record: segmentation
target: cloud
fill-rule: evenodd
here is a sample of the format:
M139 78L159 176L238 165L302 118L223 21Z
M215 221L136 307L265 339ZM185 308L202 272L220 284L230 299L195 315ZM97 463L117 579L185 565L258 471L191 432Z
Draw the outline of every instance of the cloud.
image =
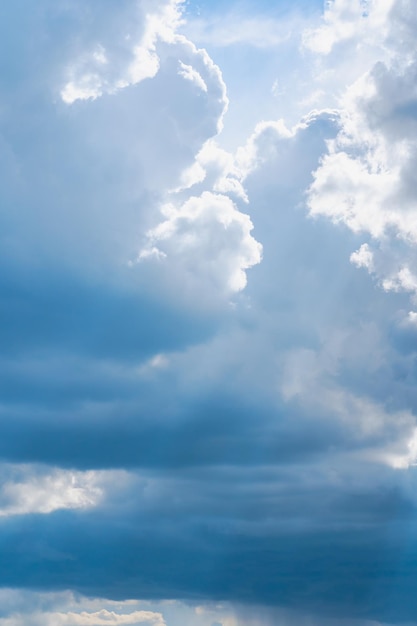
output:
M94 506L98 503L102 495L102 490L100 486L100 473L90 472L69 472L57 469L51 472L38 472L34 467L26 466L15 466L4 466L2 473L4 475L0 491L0 516L6 516L36 513L42 513L46 514L58 509L82 509Z
M322 18L322 24L316 28L304 31L303 42L305 46L320 54L329 54L334 47L343 42L352 41L362 46L373 44L382 40L386 34L391 8L395 4L395 0L331 0L326 3Z
M30 54L24 47L16 57L21 66L21 84L8 83L4 103L3 151L9 170L2 180L2 240L3 260L13 267L36 259L35 266L53 268L57 274L64 266L71 273L78 268L84 277L91 272L117 275L116 282L127 284L132 273L127 268L127 262L137 255L141 239L155 220L160 204L165 202L169 189L178 186L180 177L207 139L218 133L227 104L224 84L219 70L206 53L181 36L173 34L177 3L160 2L152 10L172 17L171 35L167 34L145 4L126 2L116 22L110 27L108 7L97 19L95 5L75 5L71 11L59 3L51 13L36 11L29 15L27 28L40 30L46 34L37 53L42 62L32 68ZM100 87L101 97L86 101L62 102L57 90L65 76L70 59L89 54L93 40L93 60L100 68L100 82L109 82L110 88ZM156 20L161 31L155 40L155 53L158 57L159 71L151 81L132 79L113 93L114 75L127 65L126 55L141 35ZM182 64L201 78L208 89L204 93L178 73ZM54 16L64 24L62 54L55 57L51 52L57 44L58 32L50 23ZM38 77L43 86L41 92L31 81ZM10 21L18 19L9 7ZM117 59L112 66L112 45Z
M30 626L36 626L41 624L49 626L85 626L120 625L129 624L134 625L143 623L158 626L166 626L161 614L145 611L137 611L127 614L120 614L104 609L94 613L83 612L77 613L72 612L64 613L43 613L32 615L29 619ZM14 616L9 618L0 618L0 622L1 626L19 626L27 623L27 616Z
M139 82L147 78L153 78L159 70L159 58L155 48L158 40L172 41L175 37L175 31L179 23L180 14L179 9L181 2L176 0L169 2L157 2L150 13L146 2L132 3L125 3L123 19L119 19L109 32L99 33L100 39L91 52L84 51L80 57L71 62L67 70L70 79L63 87L60 94L65 103L71 104L77 100L94 99L106 93L113 93L120 89ZM101 41L106 41L105 47Z
M119 623L193 624L343 623L361 625L414 619L417 608L413 586L416 545L413 532L417 507L415 491L416 431L415 315L408 301L416 295L414 200L414 90L413 25L410 3L367 3L367 17L359 5L334 2L324 13L325 49L317 50L317 24L308 12L312 36L303 69L292 56L305 23L285 46L278 83L303 82L312 66L319 78L290 93L288 109L299 94L327 100L325 107L311 111L298 122L265 118L254 103L262 99L255 70L240 59L234 67L258 122L248 137L240 116L230 122L240 129L229 143L221 130L231 121L224 76L209 54L184 36L179 2L122 2L115 16L112 4L45 2L25 14L6 4L2 43L12 69L3 75L0 157L1 242L0 373L1 401L0 586L23 590L3 595L3 624L90 624ZM254 64L262 57L275 67L276 58L257 42L243 23ZM356 50L346 76L346 50Z
M91 620L97 619L97 616L105 616L106 623L126 623L122 621L112 621L132 618L139 616L137 624L143 623L144 619L148 618L147 623L167 624L169 626L190 626L198 624L198 626L236 626L241 624L245 626L269 626L278 623L288 626L299 624L303 626L313 626L320 624L331 626L333 620L324 618L317 619L301 612L262 606L234 605L228 603L188 604L177 601L155 603L132 601L116 603L103 598L90 599L80 596L76 599L66 594L37 594L38 601L44 604L44 610L25 614L14 614L0 622L6 626L19 626L24 623L33 626L40 624L55 624L68 623L72 625L91 622L80 622L86 616ZM390 626L389 624L367 620L342 619L338 620L341 626ZM16 600L27 601L31 594L15 593ZM50 606L65 608L65 612L46 610ZM101 604L109 608L94 611L94 606ZM76 618L80 621L62 621Z
M358 613L366 604L366 592L374 583L371 564L384 547L385 530L395 523L406 526L415 508L411 489L407 490L407 467L413 460L414 419L410 407L401 405L413 384L395 379L387 352L401 360L394 346L385 342L390 308L369 291L369 285L349 261L353 236L305 218L303 199L327 142L338 133L340 118L334 111L313 112L292 130L277 122L260 124L234 157L211 142L199 148L187 164L198 163L201 169L185 190L180 183L182 167L175 171L176 191L166 193L174 207L161 223L156 210L149 243L167 256L167 287L160 278L152 285L140 282L141 263L127 269L139 282L118 286L111 275L99 285L88 276L58 273L62 280L34 276L30 290L18 274L3 287L9 302L4 315L10 331L4 370L8 372L1 443L2 456L16 462L44 462L73 470L124 468L129 476L104 483L102 499L92 508L60 510L3 518L1 539L5 557L0 576L3 585L74 590L95 596L176 598L298 605L308 613L339 615L347 610L348 594L358 593ZM263 241L264 261L253 265L244 293L235 293L235 308L198 314L191 304L177 303L184 278L191 274L191 293L229 300L232 290L243 286L245 268L260 255L259 241ZM153 81L169 79L195 97L195 85L179 76L177 57L166 75L162 68ZM351 591L356 562L364 569L364 582ZM233 182L238 195L213 190L226 181ZM348 302L354 302L363 326L358 329ZM105 105L105 96L77 107ZM119 99L129 95L128 88L111 97ZM378 380L375 384L365 375L372 372ZM394 397L399 406L389 405L388 396ZM378 598L384 598L384 587L378 586ZM323 563L317 573L310 564ZM148 293L158 285L158 297ZM388 610L382 599L381 615ZM239 210L243 205L253 218Z
M406 35L404 23L399 26L399 20L386 18L385 41L390 50L391 58L390 62L379 62L349 88L343 100L342 128L335 141L329 144L329 148L314 176L314 181L309 190L310 215L325 215L335 222L342 222L355 232L368 235L369 239L352 256L352 262L368 268L385 290L404 291L415 294L414 272L415 260L414 248L417 236L415 211L416 195L411 172L415 170L416 149L415 140L415 87L416 61L410 54L410 48L404 49L400 39L400 31L404 37L411 37L412 22ZM407 14L408 3L393 3L390 15Z
M207 86L199 73L190 66L180 62L181 69L179 72L180 75L187 80L189 80L193 83L200 89L204 92L207 92Z
M209 292L234 292L243 290L247 283L245 270L260 262L262 246L250 235L253 226L248 215L239 212L233 202L225 195L205 192L199 197L191 197L178 209L172 205L168 205L163 208L166 220L147 233L148 243L139 256L139 261L154 257L162 264L166 258L175 274L180 273L185 281L191 283L191 289L203 280L206 288Z
M31 332L32 345L23 339L10 349L7 415L12 417L2 423L1 455L15 461L36 460L78 470L123 467L127 475L104 484L102 497L95 507L3 518L1 538L4 557L0 572L1 584L60 590L70 588L89 596L110 597L182 598L207 602L226 599L235 604L298 606L305 614L332 620L344 615L387 618L391 615L385 572L392 568L406 528L415 513L413 379L402 380L393 372L408 361L390 335L390 317L398 306L382 292L370 292L368 279L348 261L356 235L304 217L303 201L327 142L338 133L339 118L332 110L314 113L291 130L281 123L261 124L233 159L211 145L197 158L207 175L188 190L174 192L179 208L165 219L180 243L186 235L197 236L199 245L179 260L209 283L206 264L198 267L199 251L208 229L198 221L204 218L216 228L200 258L223 259L213 248L224 221L238 227L237 246L250 224L231 199L204 189L226 176L244 186L258 237L264 248L264 261L251 268L253 277L228 313L209 314L209 322L172 313L172 292L165 290L161 308L149 306L150 300L123 296L116 308L112 283L82 298L82 323L57 334ZM409 566L398 564L398 579L389 589L408 618L415 608L404 587ZM229 275L220 263L213 274L223 288ZM64 298L53 319L64 320L70 301ZM368 609L368 596L373 592L378 607ZM379 564L383 580L375 579L375 562ZM114 312L109 318L96 316L99 310ZM110 293L102 306L97 294ZM19 284L13 298L24 292ZM171 264L179 253L173 247ZM40 346L49 346L47 358Z

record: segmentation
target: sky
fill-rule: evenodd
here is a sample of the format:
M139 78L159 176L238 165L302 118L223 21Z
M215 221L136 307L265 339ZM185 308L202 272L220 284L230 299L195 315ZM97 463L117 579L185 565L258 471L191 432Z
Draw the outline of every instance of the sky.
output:
M5 0L0 6L0 626L417 626L417 595L417 19L413 0L199 0Z

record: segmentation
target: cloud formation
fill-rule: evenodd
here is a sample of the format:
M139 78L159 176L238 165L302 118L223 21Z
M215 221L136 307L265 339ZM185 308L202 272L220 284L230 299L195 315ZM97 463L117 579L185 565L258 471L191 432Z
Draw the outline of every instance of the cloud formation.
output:
M261 246L250 234L253 226L248 215L239 212L231 199L225 195L204 192L200 197L190 197L178 210L172 205L165 206L163 212L167 219L149 232L147 246L140 252L139 261L152 257L162 261L166 259L174 262L174 273L182 275L186 281L204 281L205 290L217 292L235 292L243 290L247 282L245 270L261 262Z
M30 626L44 625L49 626L105 626L110 624L115 626L128 624L132 625L143 624L151 624L157 626L166 626L161 614L154 613L146 611L136 611L126 614L120 614L104 609L94 613L83 612L77 613L72 612L64 613L43 613L32 615L29 622ZM27 616L16 616L10 618L0 619L1 626L19 626L27 623Z
M116 12L113 3L42 1L29 12L7 2L2 8L2 47L11 64L2 75L3 97L0 121L0 269L1 404L0 579L3 596L0 624L137 624L211 626L344 623L350 626L394 624L415 619L415 464L417 459L416 322L413 299L417 296L415 197L415 22L410 1L350 3L337 0L293 23L297 33L279 42L290 60L281 84L302 83L290 96L297 111L324 99L326 106L308 111L297 123L258 113L257 69L248 64L241 88L258 118L251 134L236 122L232 142L223 133L233 114L218 51L232 56L235 42L226 39L213 14L201 31L219 35L209 52L198 47L183 23L182 2L124 0ZM267 29L262 44L241 24L238 46L275 64L278 44ZM247 6L252 25L263 24L269 13ZM316 74L307 81L303 60Z
M93 472L68 472L61 470L56 470L49 473L41 472L36 472L35 468L26 466L21 467L5 466L3 470L4 477L0 491L0 516L6 516L36 513L50 513L55 510L62 509L80 509L92 507L98 502L102 494L99 484L100 478ZM10 478L6 474L11 474Z
M416 99L415 86L415 59L406 43L411 41L414 22L405 23L411 7L407 2L390 3L385 9L383 41L389 52L389 62L378 62L349 88L342 101L343 111L341 130L314 175L314 181L309 190L309 206L311 215L324 215L336 222L343 222L354 231L368 235L369 239L352 255L352 261L359 266L367 268L380 282L384 289L415 293L414 249L417 235L415 210L416 198L412 173L415 169L415 124L414 103ZM370 5L367 19L380 18L380 4Z

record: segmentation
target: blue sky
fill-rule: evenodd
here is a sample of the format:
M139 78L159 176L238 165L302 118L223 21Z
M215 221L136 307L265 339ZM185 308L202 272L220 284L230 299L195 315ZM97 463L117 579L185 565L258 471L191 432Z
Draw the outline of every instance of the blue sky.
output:
M0 150L0 398L0 626L101 626L105 624L169 626L388 626L416 623L417 350L416 23L412 0L334 0L330 2L180 2L173 0L40 0L36 4L4 2L1 7Z

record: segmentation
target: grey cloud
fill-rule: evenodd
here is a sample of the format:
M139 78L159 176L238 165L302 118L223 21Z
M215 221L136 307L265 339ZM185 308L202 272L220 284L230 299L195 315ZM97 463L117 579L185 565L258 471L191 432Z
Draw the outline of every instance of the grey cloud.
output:
M300 495L299 505L305 516L305 526L290 515L288 523L253 524L252 513L257 508L248 496L242 509L209 516L199 501L190 500L191 511L182 516L177 506L188 497L179 483L171 494L169 511L154 504L150 512L141 506L127 517L125 509L121 508L122 522L114 509L80 516L56 513L43 518L27 517L2 525L2 546L3 558L0 577L9 584L60 589L70 587L88 595L102 595L115 599L130 597L226 599L249 603L284 604L335 618L345 613L358 617L378 617L385 620L410 618L415 607L408 581L416 547L397 533L406 529L414 511L393 494L386 492L387 500L380 496L379 501L369 494L353 494L353 500L342 496L329 501L329 508L337 511L342 521L340 526L332 526L327 518L315 529L309 524L315 496L320 501L320 492L312 492L310 501L305 499L305 490ZM276 514L282 518L295 503L289 489L288 502L278 500ZM359 510L372 510L371 519L346 518L346 511ZM391 519L379 519L379 510L386 511L389 506L391 511ZM225 492L226 499L236 490L234 481ZM396 578L387 577L394 568ZM158 490L158 481L152 481L154 488ZM162 491L161 502L168 495ZM259 518L266 520L260 509ZM269 501L267 507L271 516L271 505ZM219 502L217 493L213 500Z

